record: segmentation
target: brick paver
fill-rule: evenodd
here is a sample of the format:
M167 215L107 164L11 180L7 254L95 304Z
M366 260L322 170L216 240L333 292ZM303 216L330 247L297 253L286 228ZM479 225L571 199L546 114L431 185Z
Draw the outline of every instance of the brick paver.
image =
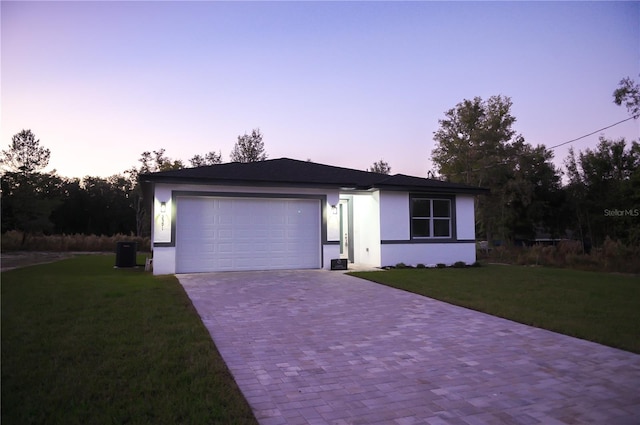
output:
M294 424L384 424L405 425L428 424L640 424L640 356L582 340L527 326L387 287L335 272L315 270L197 274L178 276L259 421L263 425Z

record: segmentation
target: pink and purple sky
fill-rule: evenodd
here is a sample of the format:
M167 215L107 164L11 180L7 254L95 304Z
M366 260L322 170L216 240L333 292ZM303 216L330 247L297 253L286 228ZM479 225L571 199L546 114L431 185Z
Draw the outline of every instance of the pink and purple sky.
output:
M379 159L387 160L394 172L424 177L431 167L432 136L445 112L464 99L502 94L513 99L514 129L532 144L557 145L629 117L625 108L613 104L612 94L621 79L628 76L638 81L640 70L640 2L136 2L1 2L1 149L7 149L13 134L29 128L51 152L49 168L64 177L109 176L138 165L140 153L164 148L168 157L185 160L212 150L221 151L226 162L238 136L260 127L269 158L287 157L364 170ZM640 120L631 120L602 132L605 137L638 140ZM555 149L555 163L561 165L571 145L577 150L596 147L597 134Z

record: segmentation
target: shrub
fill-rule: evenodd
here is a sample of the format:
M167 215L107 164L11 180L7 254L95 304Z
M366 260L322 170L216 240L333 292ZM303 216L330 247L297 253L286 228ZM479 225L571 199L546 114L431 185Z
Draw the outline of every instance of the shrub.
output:
M557 252L561 255L566 258L566 256L571 255L575 255L583 253L583 249L582 245L579 241L567 240L563 240L558 243L557 248Z
M535 245L531 247L522 249L517 257L516 263L522 265L534 265L555 266L560 262L556 255L557 250L555 246Z
M435 266L438 268L446 268L446 264L442 263L439 263Z
M464 268L466 267L466 263L463 261L458 261L454 263L452 267L457 268Z
M607 237L604 242L601 248L595 250L592 254L606 271L610 271L640 273L640 246L632 246L626 245L619 241L613 240Z
M483 259L488 259L493 262L506 263L517 263L517 259L519 254L523 249L522 247L509 246L499 246L486 251L484 250L477 250L477 257Z
M578 254L568 254L565 258L566 267L585 270L598 270L598 264L597 260L590 255Z
M420 263L418 264L417 264L416 268L421 268L419 269L426 268L425 264L421 263Z
M626 245L621 242L607 238L601 247L594 247L589 254L585 253L580 241L563 240L556 245L536 245L528 247L504 246L496 247L488 253L478 252L478 257L488 262L506 263L524 265L535 265L572 268L585 270L630 273L640 273L640 245Z

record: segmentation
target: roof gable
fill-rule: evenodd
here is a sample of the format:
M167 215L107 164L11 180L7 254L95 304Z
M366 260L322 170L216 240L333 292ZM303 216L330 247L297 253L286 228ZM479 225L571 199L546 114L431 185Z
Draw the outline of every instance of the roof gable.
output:
M193 183L226 184L235 185L320 186L330 186L360 190L379 189L395 190L438 191L477 193L486 192L482 188L399 174L389 175L285 158L276 159L247 163L229 163L144 174L140 175L140 182Z

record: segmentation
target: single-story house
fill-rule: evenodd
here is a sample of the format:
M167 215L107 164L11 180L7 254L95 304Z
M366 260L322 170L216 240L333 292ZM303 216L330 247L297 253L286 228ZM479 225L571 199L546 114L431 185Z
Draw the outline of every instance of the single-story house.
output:
M483 188L399 174L389 175L282 158L250 163L231 163L144 174L139 177L145 192L152 197L152 242L154 274L165 274L222 271L287 269L331 269L331 260L344 259L351 263L376 267L392 266L402 262L408 265L464 262L470 264L476 261L474 207L474 196L485 193Z

